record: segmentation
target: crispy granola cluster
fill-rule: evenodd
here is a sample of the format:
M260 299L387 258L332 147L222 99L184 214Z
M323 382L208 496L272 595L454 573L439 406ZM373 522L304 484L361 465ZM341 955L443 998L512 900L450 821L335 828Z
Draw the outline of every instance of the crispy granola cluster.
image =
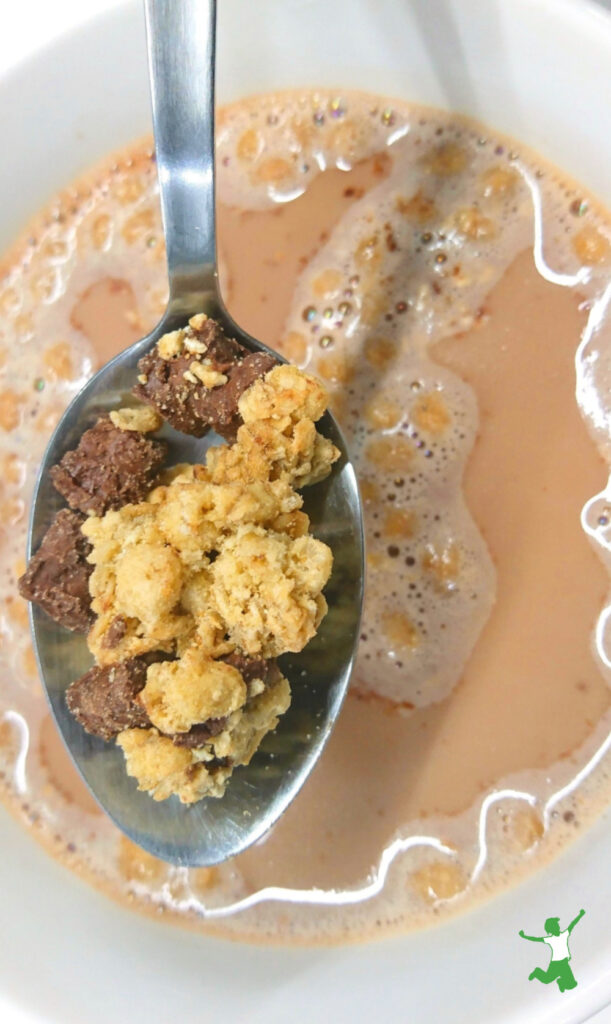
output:
M327 607L322 591L331 573L332 557L329 547L309 535L309 519L301 509L304 500L294 488L324 477L337 457L336 449L313 426L325 409L325 392L315 379L290 366L276 366L244 393L238 404L243 423L232 446L210 449L206 465L185 465L169 469L144 501L88 518L81 528L92 547L90 589L95 620L88 642L99 667L161 651L176 658L149 665L138 701L148 716L150 728L123 729L116 740L125 752L128 772L158 800L176 792L184 803L221 793L234 765L247 763L266 733L290 704L289 685L277 670L264 687L247 686L239 669L220 659L237 651L249 658L271 659L282 653L300 651L315 634ZM196 749L173 741L199 724L223 718L223 728Z
M327 608L321 591L330 576L332 557L328 547L308 534L309 519L301 510L303 499L292 485L310 477L315 462L317 479L328 472L336 454L333 445L317 433L310 415L322 415L325 395L317 381L291 366L278 366L245 393L239 404L245 422L234 445L209 450L207 465L176 466L145 501L87 519L81 529L92 546L89 561L95 566L89 585L97 620L88 640L99 665L157 650L182 653L195 643L210 657L218 657L236 648L251 656L273 657L288 651L300 651L314 634ZM117 641L108 636L118 618L123 624L123 634ZM253 447L251 442L261 426L264 439ZM265 421L255 419L257 409L269 415ZM294 439L307 433L307 443L301 446ZM304 423L313 431L302 431Z
M122 409L100 419L53 471L54 484L74 511L60 511L21 582L23 595L41 604L60 625L86 631L96 665L67 689L68 708L87 731L106 740L116 740L124 752L128 773L158 801L175 793L184 803L222 794L234 766L245 764L290 704L290 688L273 659L285 652L299 652L315 634L328 606L322 593L332 568L330 548L311 536L299 489L326 476L339 453L314 425L326 409L326 393L316 379L265 354L247 352L203 314L192 318L186 328L165 335L141 363L135 392L147 405ZM206 464L161 468L167 451L163 441L145 436L158 430L164 421L198 437L212 426L233 444L208 450Z

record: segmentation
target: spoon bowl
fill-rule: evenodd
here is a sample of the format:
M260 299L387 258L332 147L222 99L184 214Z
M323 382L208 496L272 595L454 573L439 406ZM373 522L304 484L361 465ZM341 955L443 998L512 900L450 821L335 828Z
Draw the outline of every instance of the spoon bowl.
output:
M358 639L363 590L363 552L362 515L356 478L339 429L331 415L326 413L319 428L342 452L329 478L303 492L304 508L311 520L313 534L332 547L334 569L325 593L330 608L315 637L301 653L282 656L278 663L291 684L292 702L275 731L267 736L249 765L235 769L222 799L207 799L186 807L175 796L158 804L137 789L135 780L126 774L122 750L86 733L69 712L64 698L68 684L91 668L92 660L84 637L57 626L37 605L30 605L30 621L38 666L57 726L78 770L98 803L131 840L163 861L184 866L210 866L236 855L262 837L290 804L314 766L335 723L349 680ZM237 327L225 309L218 288L214 219L214 62L215 0L146 0L153 117L170 286L169 309L152 333L113 359L88 382L61 418L43 457L33 497L27 555L32 557L63 501L50 482L50 470L100 416L129 402L138 362L165 333L185 324L191 315L202 311L220 322L227 334L251 351L271 351ZM169 443L168 463L204 462L206 449L223 441L211 431L203 440L181 434L166 424L159 435Z

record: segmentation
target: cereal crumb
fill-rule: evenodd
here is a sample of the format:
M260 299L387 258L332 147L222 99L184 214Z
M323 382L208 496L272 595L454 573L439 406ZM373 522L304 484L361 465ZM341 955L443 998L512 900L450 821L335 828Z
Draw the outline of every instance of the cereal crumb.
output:
M135 408L122 408L116 411L110 411L110 419L113 424L121 430L126 431L137 431L141 433L145 433L157 431L161 428L163 422L162 418L156 410L149 406L142 406Z
M200 313L191 317L188 322L190 327L197 331L201 330L203 326L208 319L207 315L204 313Z
M183 329L165 334L157 344L157 350L160 357L166 361L181 353L183 348L184 333Z
M207 389L215 388L227 383L228 377L224 374L205 364L194 361L190 365L189 370L196 382L200 381Z

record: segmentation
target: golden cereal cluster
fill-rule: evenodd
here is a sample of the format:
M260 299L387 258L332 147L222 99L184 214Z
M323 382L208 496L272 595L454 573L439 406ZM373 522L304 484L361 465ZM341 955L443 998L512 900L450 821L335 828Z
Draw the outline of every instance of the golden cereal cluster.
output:
M137 778L140 789L148 791L156 801L177 794L182 803L193 803L204 797L221 797L234 767L248 764L265 735L276 727L279 718L290 706L290 688L287 680L278 672L277 676L257 695L228 715L224 729L203 747L193 750L178 746L156 729L128 729L119 734L117 741L125 755L128 774ZM179 690L174 686L166 704L154 704L162 684L157 676L145 686L142 698L153 722L158 711L162 720L167 721L167 716L189 717L180 701ZM210 678L206 673L203 677L193 676L192 681L197 683L197 692L202 704L208 702L202 692ZM180 670L184 683L192 667L183 665ZM184 704L193 707L190 694ZM211 666L224 663L209 662Z
M236 482L268 480L285 482L296 488L316 483L327 476L339 453L330 440L319 434L314 425L327 408L328 396L321 382L292 366L277 366L244 393L239 403L239 410L244 423L238 430L236 442L231 446L209 450L207 463L214 483L221 484Z
M177 792L183 803L221 794L233 765L248 763L261 740L291 703L288 682L279 674L265 686L255 679L247 685L236 667L216 659L236 651L249 657L269 659L286 652L299 652L314 635L328 607L322 592L332 570L332 553L324 543L311 537L301 495L294 488L323 479L340 453L314 426L326 408L326 394L318 381L292 366L278 366L252 385L240 399L239 410L244 422L233 445L209 450L206 464L172 467L144 502L88 519L81 529L92 544L90 589L97 618L87 640L99 666L155 651L178 654L177 660L149 665L146 686L139 695L154 728L126 730L117 737L127 759L127 771L158 800ZM176 745L161 733L178 734L209 720L226 720L221 731L199 750ZM123 624L118 640L113 624Z

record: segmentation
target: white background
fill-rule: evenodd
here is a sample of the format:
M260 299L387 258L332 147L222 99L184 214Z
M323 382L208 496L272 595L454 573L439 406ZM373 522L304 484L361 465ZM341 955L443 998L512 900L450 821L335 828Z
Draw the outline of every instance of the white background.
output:
M103 11L119 5L122 0L17 0L17 3L6 4L0 19L0 75L34 50L48 43L71 27ZM596 1024L611 1024L611 1005L591 1019ZM611 11L611 0L597 0L602 5ZM11 1021L4 1020L3 1024L22 1024L16 1017Z

